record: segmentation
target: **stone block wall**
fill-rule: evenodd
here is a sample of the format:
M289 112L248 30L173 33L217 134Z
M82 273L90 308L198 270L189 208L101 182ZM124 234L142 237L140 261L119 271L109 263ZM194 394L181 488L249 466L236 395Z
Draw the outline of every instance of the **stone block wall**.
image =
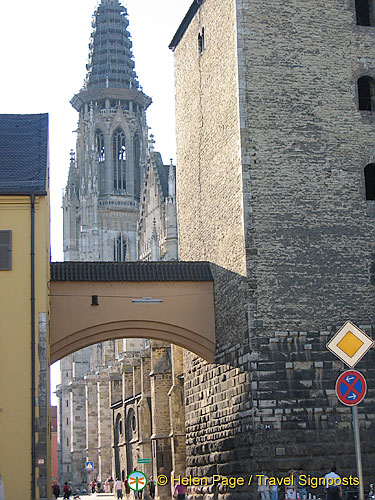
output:
M235 5L234 0L222 0L215 6L212 1L206 0L200 7L175 52L177 155L177 179L179 260L207 260L240 275L245 275L246 271L244 240L241 151L236 58ZM198 52L198 37L204 27L205 47L200 56ZM217 14L211 15L215 8Z
M98 465L99 460L98 453L98 416L97 393L97 376L94 374L88 374L85 376L86 394L86 420L87 424L86 431L86 455L87 461L92 461L94 464L94 469L89 474L89 479L97 478L99 470Z
M59 415L58 436L58 445L59 453L58 457L59 463L59 483L63 485L65 481L72 481L71 458L70 419L71 412L70 409L70 388L69 384L72 379L72 370L73 354L61 360L61 370L62 384L57 387L56 394L58 398L58 411Z
M374 27L357 27L353 0L345 0L328 4L317 1L205 0L200 5L175 50L179 255L182 260L211 260L215 281L216 365L209 365L188 353L184 354L188 473L199 476L257 474L264 468L276 475L303 464L309 473L325 474L335 460L342 473L355 473L350 412L338 404L333 392L336 378L345 367L325 347L327 341L348 318L374 335L374 219L365 196L363 168L375 159L375 113L358 111L357 80L362 74L375 74ZM365 481L369 480L374 453L367 445L365 435L374 428L374 394L371 389L360 409L361 428L365 442ZM250 498L246 487L235 491L209 488L194 491L196 498ZM373 351L359 365L374 384ZM197 44L204 31L203 51Z
M97 388L97 395L98 417L97 425L98 427L98 452L99 456L98 471L98 478L103 482L112 475L112 443L111 439L112 435L112 413L110 407L110 395L109 390L110 384L109 373L102 372L98 375Z
M185 418L184 374L183 363L183 349L175 345L171 345L172 369L172 386L168 392L169 400L170 420L171 430L170 434L171 442L172 462L173 466L172 475L175 477L185 474L186 464L186 441Z
M238 344L227 348L216 364L210 365L191 353L185 352L185 386L187 465L186 474L195 477L211 477L215 474L239 477L248 477L252 474L260 474L264 469L271 476L285 477L290 469L297 469L301 464L311 476L322 476L335 464L341 476L355 475L355 464L351 409L340 404L335 394L335 381L345 368L342 362L324 348L327 340L339 327L332 325L329 330L318 332L277 331L273 337L259 339L251 352ZM373 382L375 375L375 353L373 348L358 365L358 369L363 372L370 383L365 400L359 407L359 416L365 486L371 482L374 454L373 447L368 438L373 431L375 412L375 392ZM257 497L255 483L231 489L220 485L216 490L213 486L192 488L190 492L193 498L231 498L239 500ZM324 491L307 488L309 493L322 495Z
M151 397L152 433L151 437L153 460L153 477L155 478L160 474L165 474L169 479L172 469L172 461L170 437L171 426L170 419L169 398L168 394L172 384L172 372L171 367L170 344L164 342L151 340L151 370L150 374L151 382ZM168 500L170 497L171 487L169 483L163 486L156 484L156 500Z
M81 486L82 481L86 481L85 460L86 462L86 438L85 434L86 428L86 416L85 393L85 388L84 379L79 380L73 380L70 385L70 408L71 412L70 419L71 455L72 477L72 484L75 488Z
M249 359L249 354L244 352L239 344L228 348L218 364L208 364L188 351L184 352L185 377L186 445L186 475L194 477L207 477L210 482L207 486L190 488L190 495L194 498L225 498L228 493L227 488L221 486L214 488L210 479L215 474L238 477L247 476L254 471L253 453L252 448L254 439L252 429L253 403L250 396L251 392L251 377L248 370L242 370L224 362L224 357L232 356L237 358L240 353L244 359ZM236 495L228 498L249 499L249 489L247 485L230 492Z
M243 179L245 241L247 257L247 271L258 335L270 335L276 330L323 330L327 324L341 324L347 319L363 324L372 323L375 311L372 242L375 237L374 219L368 210L365 198L364 167L375 159L375 113L358 110L357 80L361 74L375 75L375 54L374 27L357 26L354 1L347 0L327 5L320 2L300 0L288 2L237 0L237 28L239 93ZM206 0L206 7L212 15L214 1Z

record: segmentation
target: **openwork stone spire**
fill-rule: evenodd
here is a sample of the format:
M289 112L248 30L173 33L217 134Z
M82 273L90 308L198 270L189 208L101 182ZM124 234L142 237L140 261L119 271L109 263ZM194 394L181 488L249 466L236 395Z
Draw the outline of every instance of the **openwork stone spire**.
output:
M134 69L134 63L131 48L130 34L127 30L128 24L127 12L126 8L121 5L118 0L103 0L93 15L93 30L89 46L90 50L85 85L86 89L95 88L122 87L123 88L138 88L139 84Z

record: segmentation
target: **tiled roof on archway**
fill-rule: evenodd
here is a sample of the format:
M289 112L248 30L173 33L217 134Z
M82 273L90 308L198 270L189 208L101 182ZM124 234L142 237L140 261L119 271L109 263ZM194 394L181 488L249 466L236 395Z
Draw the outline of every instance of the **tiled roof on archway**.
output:
M132 262L51 262L51 281L131 281L135 282L142 281L213 281L209 262L154 261L150 262L140 261Z

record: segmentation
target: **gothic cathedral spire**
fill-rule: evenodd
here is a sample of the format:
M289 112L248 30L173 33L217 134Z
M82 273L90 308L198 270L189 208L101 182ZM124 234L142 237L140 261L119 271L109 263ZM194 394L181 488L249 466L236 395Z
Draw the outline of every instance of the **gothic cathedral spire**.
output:
M89 46L90 50L85 84L86 88L100 88L107 87L130 88L138 88L139 86L134 68L134 63L131 49L132 45L129 31L127 30L129 23L127 16L127 10L116 0L102 0L102 2L94 13L92 26L93 30Z
M116 0L103 0L93 15L93 30L89 46L90 51L87 67L87 73L83 88L70 101L79 114L77 134L75 191L71 186L72 176L70 176L64 198L64 260L106 260L135 260L137 256L137 226L140 192L145 170L147 150L146 110L152 100L141 91L135 71L126 9ZM72 198L73 191L77 196Z

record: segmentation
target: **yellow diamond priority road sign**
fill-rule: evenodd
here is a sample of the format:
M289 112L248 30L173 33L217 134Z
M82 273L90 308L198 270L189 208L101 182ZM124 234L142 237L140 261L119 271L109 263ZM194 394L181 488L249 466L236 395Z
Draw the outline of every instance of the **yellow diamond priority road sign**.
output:
M349 321L348 320L327 344L327 348L339 358L348 366L352 368L356 365L373 345L374 341L366 334Z

